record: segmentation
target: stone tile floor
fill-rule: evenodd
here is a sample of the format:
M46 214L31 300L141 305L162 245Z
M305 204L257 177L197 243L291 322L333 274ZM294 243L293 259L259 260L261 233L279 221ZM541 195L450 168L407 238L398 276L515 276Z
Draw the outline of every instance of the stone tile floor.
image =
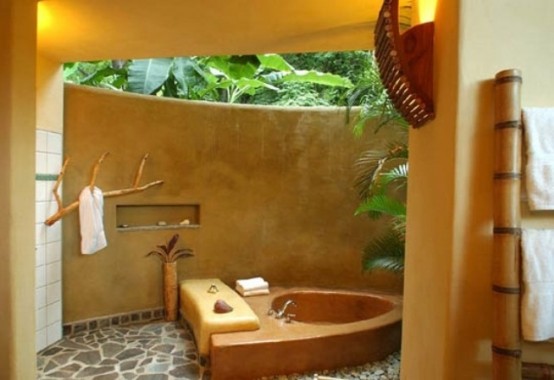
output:
M170 380L174 379L193 380L210 380L210 372L199 365L196 347L191 332L177 323L154 322L147 324L112 327L90 332L86 331L70 336L66 336L60 341L48 347L37 355L38 379L45 380L71 379L88 380ZM400 354L394 353L382 361L368 364L358 367L318 372L327 378L374 380L399 380ZM310 380L319 378L315 372L295 375L267 377L263 380Z
M106 328L91 332L86 331L63 339L40 352L37 357L38 379L60 379L105 380L119 379L134 380L160 380L183 379L196 380L209 377L209 374L202 374L202 367L198 364L196 347L190 332L176 323L155 322L148 324Z

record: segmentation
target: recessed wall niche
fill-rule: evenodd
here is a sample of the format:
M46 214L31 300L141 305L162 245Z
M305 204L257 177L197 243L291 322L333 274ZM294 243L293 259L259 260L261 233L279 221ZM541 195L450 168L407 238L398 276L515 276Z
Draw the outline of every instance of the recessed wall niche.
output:
M198 228L200 225L200 204L142 204L140 205L116 205L116 225L118 231L132 231L187 228Z

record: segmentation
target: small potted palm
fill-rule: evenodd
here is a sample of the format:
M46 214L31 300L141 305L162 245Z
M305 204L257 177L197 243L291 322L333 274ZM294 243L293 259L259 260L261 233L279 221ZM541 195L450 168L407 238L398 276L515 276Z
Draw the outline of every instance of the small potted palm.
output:
M176 249L176 246L179 239L179 234L175 234L166 244L157 246L157 250L150 251L146 256L156 256L162 261L164 300L164 316L166 321L173 321L177 320L178 302L178 297L177 264L177 260L185 257L189 257L194 255L191 249L185 248Z

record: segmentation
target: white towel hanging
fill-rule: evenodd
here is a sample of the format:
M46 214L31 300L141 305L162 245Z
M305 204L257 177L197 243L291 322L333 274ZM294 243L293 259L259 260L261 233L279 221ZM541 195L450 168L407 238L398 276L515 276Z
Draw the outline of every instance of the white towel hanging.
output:
M523 229L522 234L522 266L523 292L521 302L522 333L524 340L535 341L543 341L554 337L554 230L540 229Z
M523 108L523 116L524 128L527 147L526 183L529 206L531 210L554 210L554 108Z
M79 198L79 213L81 240L81 250L82 254L92 254L106 247L107 243L104 230L103 221L103 193L98 187L91 188L88 186L81 191Z

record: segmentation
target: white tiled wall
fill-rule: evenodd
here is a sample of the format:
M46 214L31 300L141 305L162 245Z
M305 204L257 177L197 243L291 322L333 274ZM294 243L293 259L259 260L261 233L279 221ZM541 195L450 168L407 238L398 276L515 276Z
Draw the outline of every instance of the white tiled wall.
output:
M44 224L45 219L56 211L57 207L52 191L55 183L54 179L46 180L36 177L36 215L35 219L36 233L36 280L35 284L36 290L36 346L37 352L62 338L62 299L61 220L49 227ZM36 141L36 175L57 175L61 169L63 148L62 139L62 134L43 130L37 130Z

